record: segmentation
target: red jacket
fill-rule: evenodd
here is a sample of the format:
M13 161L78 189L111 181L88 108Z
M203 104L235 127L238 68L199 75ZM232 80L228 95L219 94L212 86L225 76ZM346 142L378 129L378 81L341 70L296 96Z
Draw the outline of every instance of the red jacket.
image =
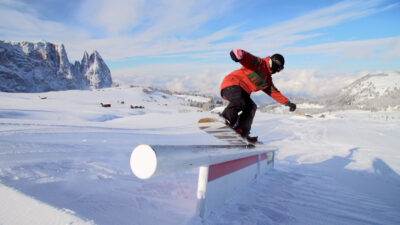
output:
M246 92L250 94L257 91L262 90L278 102L282 104L286 104L290 100L278 91L279 90L274 86L271 75L272 71L268 62L269 62L270 57L264 58L257 57L243 50L243 57L239 62L244 66L240 69L234 71L225 77L223 81L221 86L221 90L227 87L237 85L241 86Z

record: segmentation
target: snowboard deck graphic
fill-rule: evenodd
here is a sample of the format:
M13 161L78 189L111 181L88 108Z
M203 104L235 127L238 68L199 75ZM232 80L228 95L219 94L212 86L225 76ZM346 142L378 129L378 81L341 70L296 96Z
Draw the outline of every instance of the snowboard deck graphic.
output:
M250 142L246 139L240 136L240 134L236 133L237 132L227 125L225 123L222 119L210 118L203 118L198 121L199 128L209 134L219 139L229 143L230 145L253 146L259 145L262 144L261 142L253 143Z

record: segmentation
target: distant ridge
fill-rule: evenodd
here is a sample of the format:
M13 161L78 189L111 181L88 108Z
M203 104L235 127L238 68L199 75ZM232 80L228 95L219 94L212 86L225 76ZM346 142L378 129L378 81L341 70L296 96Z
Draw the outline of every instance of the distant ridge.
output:
M319 113L331 111L350 110L383 111L381 110L400 110L400 72L389 72L391 73L369 74L357 80L334 94L324 97L316 99L293 99L299 106L297 111L303 113ZM265 106L262 110L270 112L284 112L280 109L280 105L276 103Z
M69 62L65 48L63 44L57 45L45 41L41 41L36 43L26 42L14 42L0 41L0 91L9 92L37 92L54 91L76 89L103 88L110 87L112 84L111 72L98 52L96 51L89 55L86 51L80 63L77 60L73 65Z
M360 109L372 111L383 110L392 107L400 106L400 71L387 74L369 74L359 79L342 89L337 93L328 97L321 99L321 103L325 102L327 108L332 107L342 109Z

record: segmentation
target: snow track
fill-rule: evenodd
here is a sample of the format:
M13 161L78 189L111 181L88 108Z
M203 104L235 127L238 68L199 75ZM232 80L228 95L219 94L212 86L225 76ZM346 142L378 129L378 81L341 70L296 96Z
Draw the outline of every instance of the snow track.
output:
M381 202L369 196L342 185L338 184L336 180L327 174L322 174L318 171L311 169L304 168L304 169L286 167L273 171L266 177L242 192L237 196L243 196L232 199L224 213L214 216L209 224L235 224L235 221L246 221L246 224L355 224L397 224L400 220L397 213L389 207Z
M65 209L60 210L39 201L23 194L13 189L0 184L0 198L2 202L8 204L1 204L0 209L0 224L11 224L15 225L36 224L46 225L63 224L68 224L72 225L74 224L85 225L94 224L93 221L86 221L79 218L75 216L73 211Z
M55 92L46 93L49 101L38 100L36 94L19 94L1 93L0 102L0 224L120 224L201 224L200 219L194 216L196 202L197 170L163 176L148 180L140 180L133 176L129 167L129 156L135 146L142 143L179 145L192 144L225 144L200 131L197 126L197 119L211 115L182 105L183 101L173 97L165 98L158 94L152 95L144 94L140 88L129 89L108 89L101 92L79 91ZM279 147L275 170L243 189L230 199L221 210L213 213L205 224L395 224L400 224L400 157L398 153L398 139L400 132L400 112L387 112L390 116L379 119L379 113L353 112L331 113L324 118L305 118L292 115L277 115L257 112L253 132L262 141ZM117 105L109 109L102 108L97 103L99 96L120 99L124 96L139 105L146 106L140 114L133 113L127 106Z

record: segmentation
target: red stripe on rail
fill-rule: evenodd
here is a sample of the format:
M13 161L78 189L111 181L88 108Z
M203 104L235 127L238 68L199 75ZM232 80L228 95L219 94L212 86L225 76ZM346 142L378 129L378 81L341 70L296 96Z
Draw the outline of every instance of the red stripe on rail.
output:
M221 177L229 174L249 166L258 162L259 158L259 155L255 155L251 156L226 162L209 166L208 182L210 182ZM261 157L260 161L267 159L268 157L267 153L263 153L262 155L261 153Z
M264 160L268 158L268 153L264 153L262 154L261 155L261 160L260 161Z

